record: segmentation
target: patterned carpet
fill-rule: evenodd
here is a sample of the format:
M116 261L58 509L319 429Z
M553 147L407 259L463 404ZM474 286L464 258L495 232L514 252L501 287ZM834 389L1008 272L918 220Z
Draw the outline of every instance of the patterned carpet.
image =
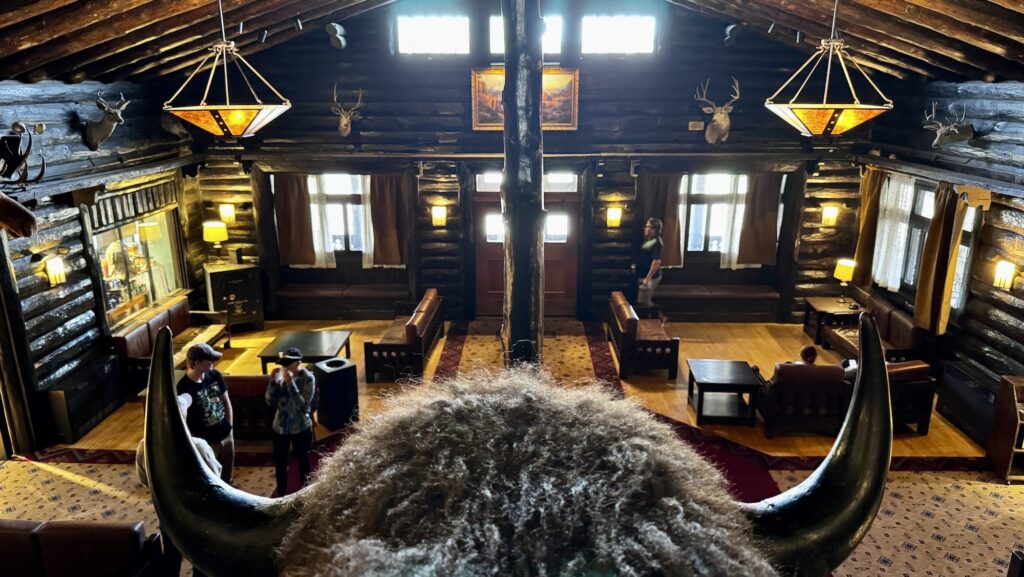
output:
M847 561L832 574L841 577L923 575L953 577L998 577L1005 576L1011 550L1024 550L1024 486L1005 486L989 472L967 470L979 468L977 460L896 459L882 507L868 535ZM24 519L144 520L149 531L159 529L147 490L137 480L131 451L83 451L63 449L34 454L35 461L0 461L0 517ZM756 500L793 486L806 477L819 460L774 458L661 416L678 434L723 469L739 500ZM600 324L586 324L573 321L546 322L544 364L556 379L569 385L594 378L608 382L612 390L622 394L613 357ZM450 378L462 371L502 365L497 321L452 323L433 378ZM237 487L256 494L269 495L273 488L273 469L266 460L267 454L239 455L236 477Z

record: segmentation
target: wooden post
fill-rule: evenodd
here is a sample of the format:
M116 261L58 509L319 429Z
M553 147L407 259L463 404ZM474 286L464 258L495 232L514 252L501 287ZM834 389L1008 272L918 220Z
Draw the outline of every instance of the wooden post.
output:
M505 286L501 335L508 364L539 362L542 352L543 320L544 255L543 155L541 120L540 115L543 66L541 40L543 28L539 0L501 0L505 39L504 136L505 162L501 192L506 233L504 243Z

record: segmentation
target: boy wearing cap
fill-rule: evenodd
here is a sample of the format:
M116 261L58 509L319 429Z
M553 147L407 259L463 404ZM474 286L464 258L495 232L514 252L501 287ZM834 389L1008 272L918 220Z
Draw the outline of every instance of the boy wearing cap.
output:
M191 395L192 402L186 415L186 423L192 436L200 438L208 442L222 467L221 477L226 483L231 483L234 463L233 412L225 381L220 372L212 367L223 355L206 343L192 345L187 352L187 373L177 382L177 393Z
M311 472L309 452L313 437L311 413L311 405L315 392L315 377L309 370L301 366L302 354L298 348L291 348L279 353L278 366L272 371L265 395L266 403L275 410L272 428L274 432L273 447L275 469L276 493L278 497L284 496L287 490L287 471L289 446L293 447L299 464L300 482L303 486L308 483Z

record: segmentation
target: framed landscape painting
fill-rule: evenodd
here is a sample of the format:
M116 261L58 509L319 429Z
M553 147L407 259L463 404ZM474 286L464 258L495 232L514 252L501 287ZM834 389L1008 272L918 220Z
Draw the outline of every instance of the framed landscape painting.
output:
M545 67L543 72L542 103L541 117L543 130L576 130L578 122L578 97L579 71L558 67ZM472 74L472 130L502 130L504 117L502 98L504 79L504 66L495 66L484 69L473 69Z

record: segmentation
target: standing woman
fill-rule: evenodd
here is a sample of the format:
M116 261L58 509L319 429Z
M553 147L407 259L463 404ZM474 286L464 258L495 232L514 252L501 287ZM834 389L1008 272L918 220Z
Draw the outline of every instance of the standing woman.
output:
M302 353L298 348L290 348L279 354L278 367L272 371L265 397L266 401L275 411L272 427L274 432L273 449L275 468L276 492L278 497L285 496L287 489L287 475L289 446L293 447L299 464L300 482L302 486L308 483L311 472L309 452L313 437L312 422L310 414L311 404L315 391L315 376L301 365Z
M634 273L638 281L639 286L637 304L641 306L653 306L652 299L654 292L662 277L660 269L663 245L661 235L663 224L659 218L649 218L646 222L644 228L644 239L637 262L634 266Z

